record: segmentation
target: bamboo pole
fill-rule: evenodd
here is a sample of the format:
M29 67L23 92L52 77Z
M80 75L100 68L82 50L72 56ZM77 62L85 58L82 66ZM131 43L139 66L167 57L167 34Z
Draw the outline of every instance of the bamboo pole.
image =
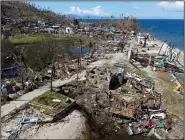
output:
M165 40L162 45L158 53L159 56L161 51L161 50L163 46L167 40Z

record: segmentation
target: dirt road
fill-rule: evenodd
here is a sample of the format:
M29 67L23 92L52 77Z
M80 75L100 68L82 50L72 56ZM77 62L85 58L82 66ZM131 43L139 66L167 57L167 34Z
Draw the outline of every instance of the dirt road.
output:
M12 101L2 106L1 107L1 116L2 118L10 113L16 109L19 108L30 101L31 100L41 95L50 89L50 84L46 84L46 85L39 88L40 89L35 89L34 91L27 93L17 99L18 100ZM104 55L108 58L106 59L99 60L90 64L87 68L95 67L96 66L101 66L107 64L111 64L111 63L123 60L125 57L126 56L122 53L114 53L116 54L112 54ZM58 87L71 82L75 80L77 77L77 73L70 78L71 79L62 80L58 79L60 80L53 81L53 88ZM86 75L86 70L85 70L80 73L79 72L79 77L82 78Z
M2 106L1 107L1 117L3 117L7 115L14 110L29 102L31 100L41 95L50 89L50 85L48 84L46 85L41 87L25 94L17 99L18 100L12 101ZM76 74L74 75L69 79L65 80L57 80L53 82L53 87L61 86L67 83L74 81L76 79L77 75ZM85 75L85 71L82 71L79 75L79 77L84 77Z

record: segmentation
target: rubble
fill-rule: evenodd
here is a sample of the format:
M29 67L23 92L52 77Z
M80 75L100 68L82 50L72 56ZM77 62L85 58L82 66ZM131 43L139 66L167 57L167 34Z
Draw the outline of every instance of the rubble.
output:
M77 104L85 106L90 114L94 114L95 119L97 119L96 122L101 122L99 117L102 117L103 113L111 123L113 121L120 126L125 128L129 135L148 134L149 132L148 136L154 136L159 139L166 137L170 134L165 131L170 129L172 122L166 121L170 119L166 111L161 108L161 94L155 91L155 87L153 81L148 81L144 78L133 73L129 73L123 70L117 68L115 69L99 67L95 67L87 71L87 81L84 83L80 83L84 86L77 87L83 90L83 94L75 90L76 88L71 89L67 94L70 98L72 96L77 100ZM131 78L136 81L138 81L138 85L128 88L136 91L140 89L140 93L135 92L132 96L128 94L121 93L120 87L117 89L111 90L107 90L107 88L101 88L100 85L111 84L111 74L107 74L112 71L112 75L122 73L123 75L122 79L127 79ZM126 81L121 84L118 79L115 83L121 86L126 86ZM98 86L97 87L87 84L92 80ZM101 73L103 73L105 78L100 82L99 78L101 77ZM115 119L107 116L114 115ZM131 119L131 123L127 122L128 119ZM138 89L137 86L140 86L143 88ZM80 101L83 97L84 101ZM134 84L131 81L130 84ZM74 96L72 95L77 94ZM112 128L112 126L109 127Z
M137 41L137 44L132 43L136 34L132 30L128 36L130 42L124 43L121 46L121 37L116 36L116 31L111 33L114 37L109 41L110 34L108 33L104 36L97 31L94 35L100 36L106 38L106 44L104 43L103 51L101 50L97 50L95 44L89 45L90 49L89 53L80 59L74 59L67 63L57 61L54 65L54 78L59 79L69 78L73 75L79 72L79 70L86 69L86 77L77 77L77 81L64 85L58 89L60 93L65 95L66 98L54 97L50 94L43 96L32 101L28 104L35 111L25 110L28 115L23 114L19 119L15 129L10 131L6 130L1 134L5 137L18 137L20 132L26 126L35 124L35 126L40 123L52 122L61 118L61 114L65 112L66 105L71 108L75 103L92 118L93 123L97 125L96 129L105 135L117 130L126 131L130 136L141 135L150 137L154 136L158 139L166 139L171 137L170 129L174 127L173 117L169 115L169 112L164 109L162 105L162 93L156 92L156 83L152 80L140 75L126 69L128 66L122 64L125 62L113 62L110 67L102 66L86 67L91 63L101 59L106 60L105 53L116 53L120 51L126 55L130 63L140 69L150 66L156 71L159 70L163 70L171 73L173 80L177 82L176 91L183 93L182 87L180 83L178 83L176 76L180 73L184 72L180 67L176 65L178 55L174 53L173 55L168 53L161 56L160 52L156 53L149 53L150 49L152 51L157 46L153 42L150 35L145 36L140 34L136 37ZM51 80L51 66L48 66L43 73L35 76L32 82L29 78L25 83L27 91L35 89L33 87L35 85L36 81L41 83L48 80L43 80L46 79ZM81 34L91 35L89 27L83 27L87 31L80 30ZM3 87L3 92L7 92L6 91ZM35 115L34 111L39 113Z
M4 120L2 124L2 134L3 138L9 139L26 138L33 137L34 133L39 129L40 125L43 125L47 123L53 123L59 120L64 117L67 112L75 105L75 101L58 93L56 93L46 92L46 93L37 98L34 99L27 104L24 108L9 119L7 121L4 117ZM57 105L61 107L57 108ZM38 101L40 103L35 103ZM49 98L46 97L48 96ZM60 103L59 101L60 98ZM63 105L66 104L65 106Z

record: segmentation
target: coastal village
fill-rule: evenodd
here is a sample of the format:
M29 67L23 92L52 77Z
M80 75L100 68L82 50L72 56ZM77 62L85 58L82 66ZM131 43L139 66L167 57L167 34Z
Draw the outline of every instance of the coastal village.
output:
M117 22L112 21L108 22L99 21L90 23L71 18L64 17L60 17L63 22L51 22L38 19L33 21L19 17L14 17L4 14L1 18L2 49L1 82L1 138L4 139L184 139L184 68L184 52L178 49L169 42L156 39L150 32L144 33L140 31L135 18L131 17L126 17ZM12 4L5 2L2 8L6 9ZM16 25L22 25L15 29ZM13 30L18 30L15 34Z

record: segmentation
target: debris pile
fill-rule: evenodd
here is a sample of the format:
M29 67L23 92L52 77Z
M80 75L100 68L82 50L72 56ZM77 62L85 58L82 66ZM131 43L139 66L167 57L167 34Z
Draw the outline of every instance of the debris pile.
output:
M1 134L4 139L9 139L28 138L32 138L34 135L38 130L41 124L42 125L43 125L47 123L52 123L57 121L64 117L69 110L75 105L75 101L61 94L54 92L46 92L46 93L34 99L27 104L26 105L23 110L20 111L12 116L8 119L4 118L2 122L2 127Z
M161 102L162 94L155 91L155 83L152 81L137 75L138 74L127 72L121 68L114 68L95 67L87 71L87 80L76 83L72 83L61 87L61 92L66 95L75 99L78 105L82 106L86 109L89 114L91 114L96 123L102 127L106 128L104 133L109 133L108 130L117 129L114 127L118 126L125 129L129 135L135 135L142 134L149 137L154 136L159 139L167 138L170 133L168 132L172 127L173 123L171 115L165 110L161 109ZM64 89L69 91L64 93ZM110 90L107 90L109 86Z
M1 131L2 139L15 139L30 138L36 133L39 128L39 125L45 123L54 121L53 120L53 118L49 116L42 113L36 109L32 107L29 107L21 111L12 118L12 119L2 123L2 129Z
M12 95L16 95L14 94L20 92L21 88L16 82L11 80L12 81L8 80L7 80L2 84L1 89L2 96L1 101L4 101L1 103L5 103L6 101L7 100L12 98Z

